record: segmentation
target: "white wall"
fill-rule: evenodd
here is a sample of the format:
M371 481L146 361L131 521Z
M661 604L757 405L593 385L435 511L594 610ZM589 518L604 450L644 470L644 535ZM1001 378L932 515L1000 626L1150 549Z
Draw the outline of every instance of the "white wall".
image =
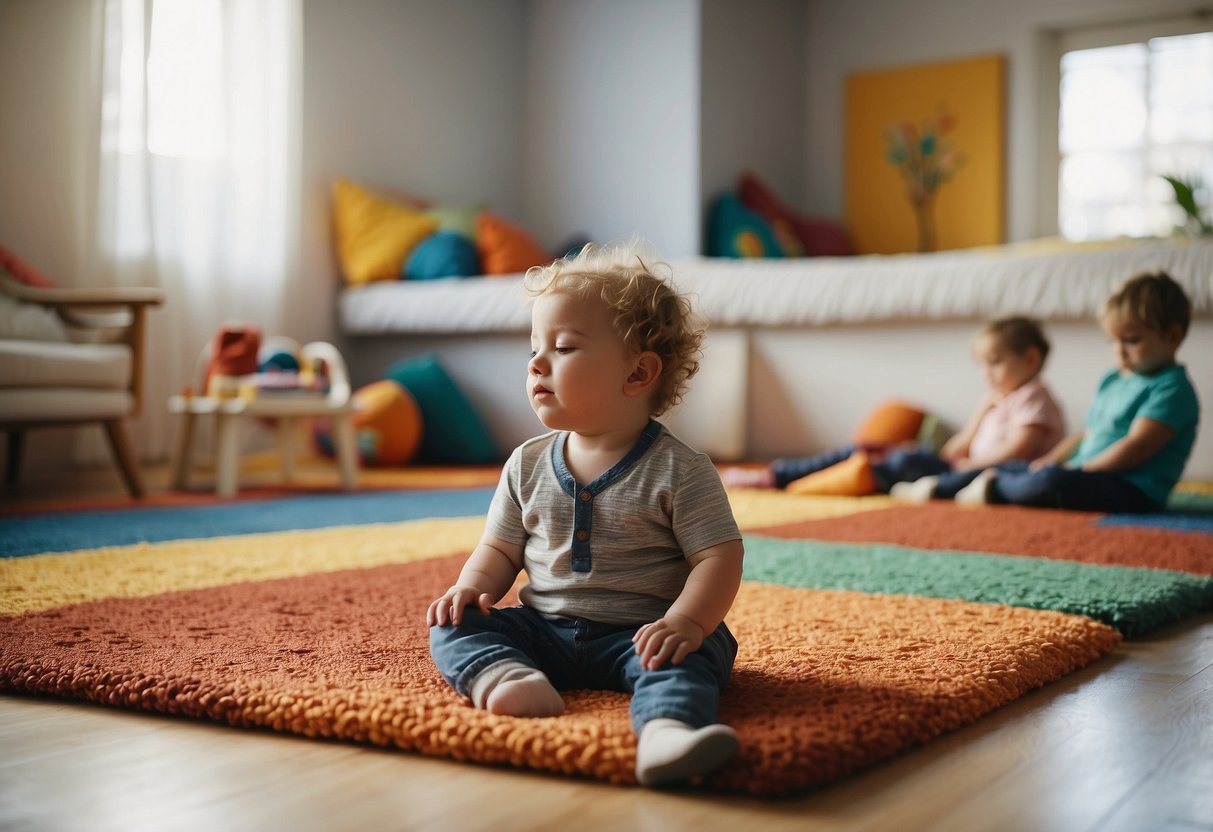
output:
M700 183L703 200L701 218L715 196L735 189L739 173L748 168L758 174L790 205L804 209L806 198L805 113L804 0L750 0L742 4L731 0L702 0L701 68Z
M813 212L840 217L843 211L844 80L848 73L995 53L1007 56L1007 237L1012 241L1032 238L1051 225L1037 216L1038 167L1038 75L1046 50L1048 31L1179 13L1199 5L1191 0L956 0L807 0L808 10L806 44L808 92L808 203Z
M699 250L699 0L532 0L528 3L526 95L525 214L527 226L545 246L555 246L574 234L585 234L600 242L639 235L653 242L665 258L693 254Z
M393 189L444 204L480 203L503 216L522 223L522 175L524 51L524 0L344 0L304 0L303 154L303 266L289 316L301 341L332 337L332 303L338 275L332 247L330 188L334 177L346 177L374 188Z
M75 285L85 256L87 200L93 195L89 172L95 170L89 139L98 135L95 110L86 104L86 92L94 74L94 27L100 24L99 5L88 0L3 0L0 4L0 182L0 243L63 286Z

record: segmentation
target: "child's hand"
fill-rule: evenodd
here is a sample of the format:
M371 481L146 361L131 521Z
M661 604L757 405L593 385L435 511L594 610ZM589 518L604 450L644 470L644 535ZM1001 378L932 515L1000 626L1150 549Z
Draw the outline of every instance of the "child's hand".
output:
M958 434L950 438L942 447L939 454L942 459L955 464L955 462L968 456L969 443L963 437Z
M456 585L449 588L444 594L429 605L426 615L427 626L459 625L462 620L464 608L473 603L487 616L490 612L493 604L497 599L492 594L483 592L477 587Z
M642 669L655 670L659 668L668 660L677 665L701 646L705 636L701 627L693 621L682 616L668 614L661 619L642 626L633 637L636 653L640 656Z

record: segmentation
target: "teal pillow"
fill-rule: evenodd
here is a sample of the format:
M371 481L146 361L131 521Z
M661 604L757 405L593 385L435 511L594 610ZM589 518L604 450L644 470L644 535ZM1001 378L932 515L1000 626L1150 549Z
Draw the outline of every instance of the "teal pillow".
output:
M482 274L479 257L474 243L466 237L454 231L438 231L428 237L416 246L404 263L401 277L411 280L426 280L450 277L467 277Z
M500 461L493 441L485 425L433 353L426 353L419 357L398 363L387 370L386 377L406 388L416 401L421 411L424 433L419 451L415 458L416 462L470 464L484 464Z
M784 253L772 228L760 215L746 207L737 197L731 194L725 194L718 198L711 211L708 233L708 255L715 257L749 258L758 257L783 257Z

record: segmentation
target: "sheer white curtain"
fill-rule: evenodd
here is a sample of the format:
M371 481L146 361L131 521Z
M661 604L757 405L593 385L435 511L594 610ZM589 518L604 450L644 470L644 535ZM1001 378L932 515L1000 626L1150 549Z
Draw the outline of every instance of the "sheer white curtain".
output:
M169 450L173 427L165 410L166 397L192 382L196 355L221 323L231 320L253 320L267 333L285 333L283 313L299 257L300 128L302 0L104 0L95 256L97 281L113 285L156 285L166 290L166 305L151 314L144 411L134 437L144 458L160 458Z

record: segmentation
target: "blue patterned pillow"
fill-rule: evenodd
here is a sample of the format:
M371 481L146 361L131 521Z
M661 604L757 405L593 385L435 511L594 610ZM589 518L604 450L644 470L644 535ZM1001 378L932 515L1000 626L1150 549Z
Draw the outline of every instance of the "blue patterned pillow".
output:
M750 258L759 257L783 257L784 253L772 228L761 216L743 205L737 197L731 194L725 194L718 198L712 209L709 222L707 254L714 257Z

